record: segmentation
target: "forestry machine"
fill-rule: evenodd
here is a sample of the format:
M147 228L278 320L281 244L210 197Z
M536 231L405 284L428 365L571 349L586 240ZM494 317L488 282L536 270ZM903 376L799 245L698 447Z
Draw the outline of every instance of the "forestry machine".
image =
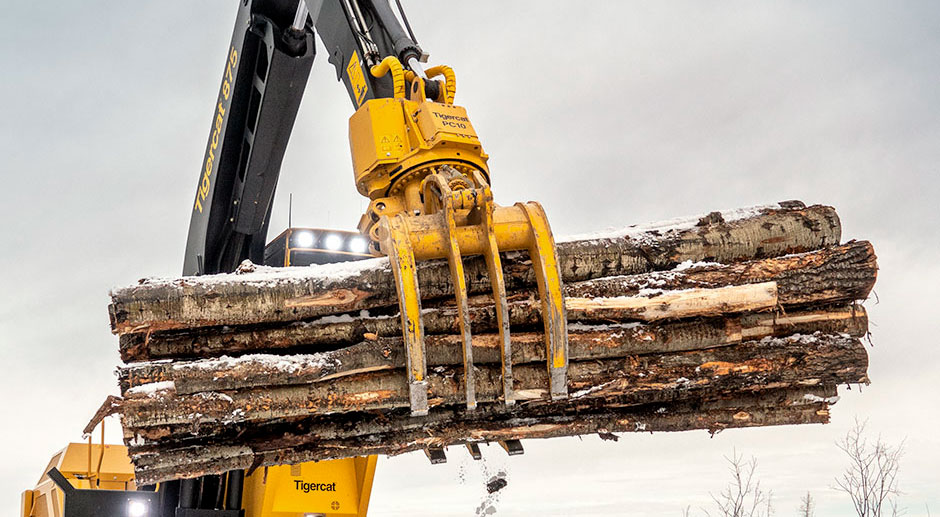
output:
M416 260L447 259L453 280L465 366L473 364L463 256L483 255L487 266L498 322L502 361L502 404L514 404L507 305L500 251L525 250L530 254L540 295L551 397L567 398L567 329L560 274L552 233L542 207L533 201L505 207L494 204L486 155L464 107L454 104L457 87L455 70L442 64L425 68L429 56L416 40L399 1L395 9L388 0L240 0L232 40L227 52L192 210L183 274L198 275L231 272L243 261L284 265L386 254L394 271L406 352L411 411L415 417L429 413L425 353ZM358 516L366 513L376 458L372 457L290 465L163 483L156 487L136 487L124 447L89 444L72 444L56 456L35 490L24 492L22 516L292 516L317 515ZM348 122L355 187L371 201L358 224L361 237L339 238L337 233L287 230L265 250L265 241L281 164L315 56L314 34L318 34L338 80L344 84L355 110ZM476 408L472 367L465 367L466 408ZM518 443L505 443L508 452L522 452Z

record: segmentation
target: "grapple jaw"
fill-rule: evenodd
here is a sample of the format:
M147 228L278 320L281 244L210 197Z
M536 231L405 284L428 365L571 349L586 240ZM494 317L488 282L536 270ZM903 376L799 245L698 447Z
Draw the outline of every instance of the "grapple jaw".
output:
M503 404L514 404L508 308L500 252L519 250L529 251L541 300L550 385L548 391L552 399L567 398L567 329L562 282L553 237L543 208L536 202L518 203L510 208L495 205L491 191L480 173L469 178L444 165L441 171L427 176L421 186L426 211L419 215L399 214L380 218L377 232L381 251L389 256L396 282L402 321L413 415L424 415L428 412L424 334L421 318L421 296L417 277L416 260L447 259L453 284L463 351L466 405L469 410L476 407L471 330L466 279L463 263L463 256L484 255L497 316L500 348Z

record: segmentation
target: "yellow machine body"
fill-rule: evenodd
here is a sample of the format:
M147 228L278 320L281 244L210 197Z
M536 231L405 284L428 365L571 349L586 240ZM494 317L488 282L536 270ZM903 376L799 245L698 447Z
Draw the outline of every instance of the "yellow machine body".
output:
M77 489L135 490L133 467L129 459L126 447L120 445L83 443L70 443L67 447L54 455L43 472L47 472L55 466L71 484ZM43 474L34 489L23 492L21 500L21 517L61 517L63 513L63 493L47 475Z
M377 460L377 456L369 456L264 468L260 468L246 478L243 499L243 505L246 517L302 517L306 515L323 515L329 517L366 517Z
M302 517L312 515L328 517L366 517L377 461L377 455L257 469L245 478L242 503L246 517ZM128 456L127 448L121 445L80 443L71 443L51 459L44 472L56 467L75 489L136 490L133 467ZM64 509L63 493L45 473L34 489L23 491L21 499L21 517L62 517Z

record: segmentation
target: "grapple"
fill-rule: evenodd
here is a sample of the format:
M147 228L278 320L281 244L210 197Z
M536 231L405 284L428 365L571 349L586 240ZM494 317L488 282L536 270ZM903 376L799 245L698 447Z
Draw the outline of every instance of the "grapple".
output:
M371 200L358 228L371 239L374 252L388 255L396 283L406 352L411 411L414 416L428 414L427 369L416 260L447 259L453 283L463 347L464 379L467 409L476 408L471 331L463 256L482 255L486 262L499 329L503 401L507 406L514 403L508 306L499 252L526 250L530 257L539 290L550 384L548 389L552 399L567 398L567 329L562 282L552 233L542 206L533 201L506 207L495 205L489 182L487 157L463 107L453 105L455 78L452 69L442 66L428 69L427 77L444 76L444 84L435 100L425 98L425 79L403 69L393 56L371 69L378 78L391 72L396 97L366 101L350 119L350 138L357 189Z

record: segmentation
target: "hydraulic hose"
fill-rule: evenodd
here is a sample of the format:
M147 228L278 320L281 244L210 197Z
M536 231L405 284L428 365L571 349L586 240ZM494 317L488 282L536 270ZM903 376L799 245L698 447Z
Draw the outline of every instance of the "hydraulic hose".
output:
M403 67L399 60L393 56L388 56L380 63L372 67L370 71L373 76L379 78L385 76L390 70L392 74L394 98L404 98L405 94L405 72Z
M442 92L443 96L443 101L447 104L453 104L456 92L456 78L455 73L451 67L444 65L437 65L426 70L426 73L429 78L435 77L440 75L444 77L445 81L445 86Z
M427 70L426 75L428 79L439 76L443 76L445 80L444 86L439 92L435 101L449 104L453 104L456 91L456 78L455 73L451 67L444 65L438 65ZM412 70L405 70L404 73L405 80L408 82L414 81L417 76Z

